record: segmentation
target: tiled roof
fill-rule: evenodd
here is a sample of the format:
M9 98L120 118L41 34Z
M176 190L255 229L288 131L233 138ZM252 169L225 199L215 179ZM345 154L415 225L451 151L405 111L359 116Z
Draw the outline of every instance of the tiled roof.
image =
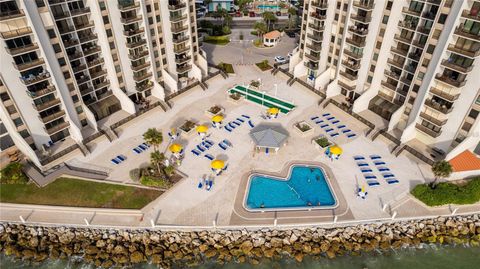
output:
M279 31L275 30L270 32L269 32L265 34L264 33L264 38L271 39L277 38L281 36L279 35L281 35Z
M468 150L466 150L455 157L453 158L449 161L452 166L454 172L469 171L476 170L480 170L480 158Z

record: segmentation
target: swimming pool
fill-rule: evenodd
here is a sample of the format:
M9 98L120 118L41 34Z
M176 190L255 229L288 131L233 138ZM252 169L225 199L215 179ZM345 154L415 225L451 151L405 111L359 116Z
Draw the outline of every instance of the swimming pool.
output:
M270 5L260 4L262 5L258 5L257 8L260 9L278 10L279 8L279 6L277 5Z
M336 207L337 202L324 171L321 167L316 166L296 165L291 165L287 178L282 178L261 174L254 174L250 176L244 203L245 209L250 211L295 210L318 208L324 209Z

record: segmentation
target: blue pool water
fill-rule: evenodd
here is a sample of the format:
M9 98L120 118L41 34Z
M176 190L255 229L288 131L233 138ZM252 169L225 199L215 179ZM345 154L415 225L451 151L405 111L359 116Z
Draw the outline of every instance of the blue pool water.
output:
M279 6L277 5L258 5L257 8L260 9L279 9Z
M316 167L296 166L292 166L290 178L284 179L258 174L253 175L250 179L250 183L246 201L246 205L247 209L264 209L287 208L307 207L311 206L316 207L323 207L332 206L336 204L335 198L331 190L323 172L320 168Z

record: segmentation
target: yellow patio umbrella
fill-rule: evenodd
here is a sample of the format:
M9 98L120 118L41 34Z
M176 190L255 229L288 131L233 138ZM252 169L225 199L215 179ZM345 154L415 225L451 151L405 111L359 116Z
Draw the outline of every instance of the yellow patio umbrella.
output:
M225 165L224 161L216 159L211 162L211 168L218 170L224 168Z
M177 143L173 143L175 144L170 145L169 149L172 153L176 153L180 152L183 148L183 146Z
M270 114L274 114L272 115L277 114L279 113L279 109L275 107L272 107L267 110L267 112Z
M343 153L343 152L342 148L337 145L333 145L335 146L331 146L330 149L330 153L332 154L339 155Z
M218 123L222 121L224 117L221 115L216 115L212 117L212 121L216 123Z
M196 132L202 133L206 133L208 129L208 127L204 125L200 125L198 126L197 126L196 130L198 131Z

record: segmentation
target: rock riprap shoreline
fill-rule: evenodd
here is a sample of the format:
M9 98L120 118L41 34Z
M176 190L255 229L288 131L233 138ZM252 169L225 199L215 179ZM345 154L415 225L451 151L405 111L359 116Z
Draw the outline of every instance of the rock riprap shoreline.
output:
M18 258L40 262L46 259L55 259L82 256L84 261L103 267L149 262L168 268L174 264L182 266L193 266L208 260L215 260L219 263L232 262L248 262L254 264L265 258L291 257L300 262L307 256L323 258L333 258L343 255L357 255L377 249L385 250L419 246L423 243L452 244L468 244L477 248L480 243L480 214L466 216L444 217L431 219L385 223L365 224L355 226L335 228L283 229L242 230L180 231L96 229L63 227L45 227L4 223L0 224L0 248L5 255L13 255Z

